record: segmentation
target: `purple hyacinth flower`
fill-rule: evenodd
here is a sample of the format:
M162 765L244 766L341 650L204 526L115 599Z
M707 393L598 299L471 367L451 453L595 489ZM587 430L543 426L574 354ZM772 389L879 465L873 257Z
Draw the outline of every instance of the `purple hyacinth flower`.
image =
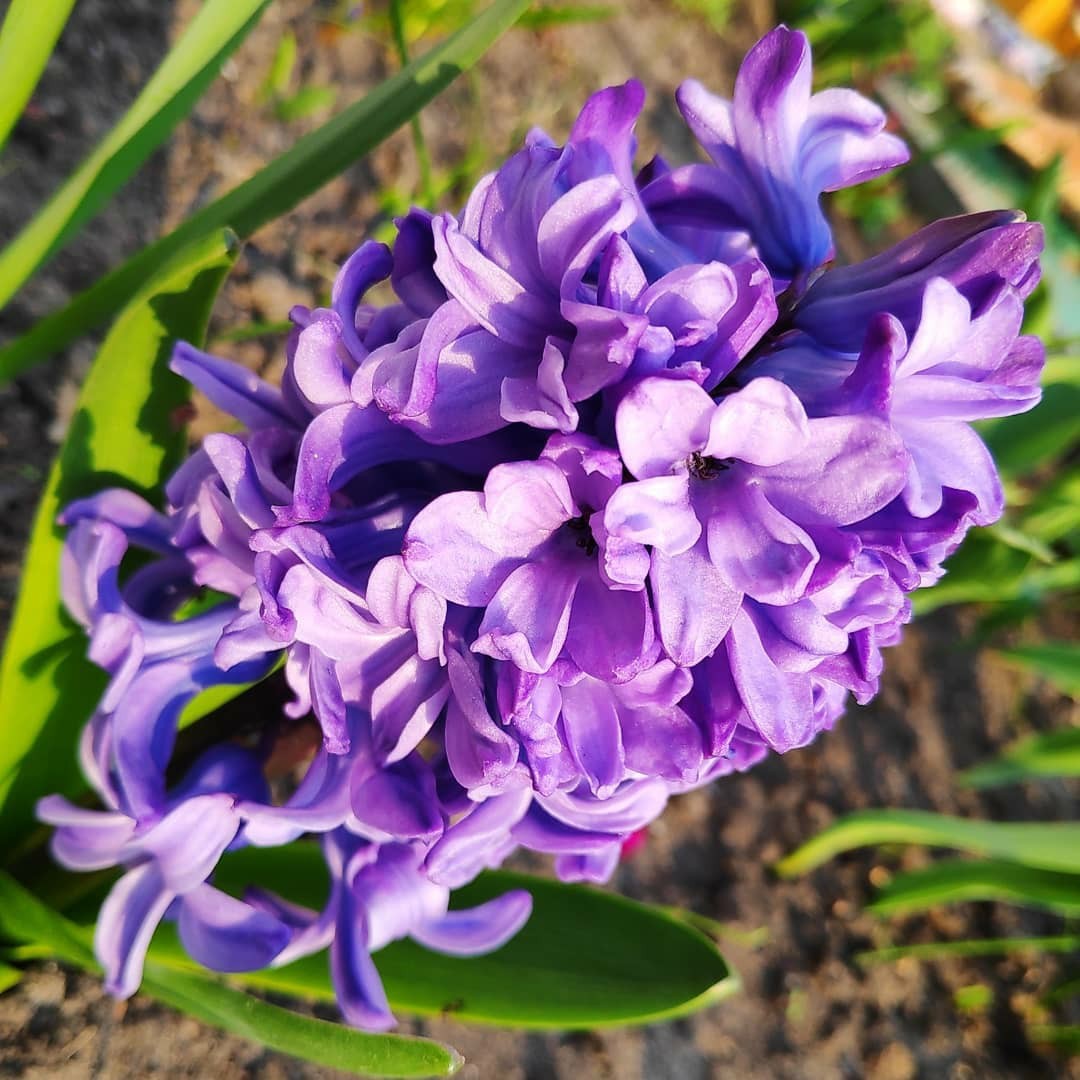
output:
M570 399L580 401L607 387L614 387L617 402L619 386L644 375L672 370L713 390L733 369L775 322L777 310L770 276L756 259L743 259L732 267L720 262L681 264L651 283L631 243L615 236L608 244L598 265L595 302L563 302L563 312L576 328L561 379Z
M332 878L331 895L322 914L288 904L266 893L251 893L250 901L293 926L293 940L274 962L278 966L330 946L330 965L338 1003L347 1022L362 1029L380 1031L392 1027L395 1022L371 954L393 941L409 936L427 948L454 956L478 956L501 947L521 929L531 913L531 896L517 889L474 908L449 911L450 888L434 883L423 871L424 846L420 844L374 844L341 829L324 837L324 850Z
M609 535L652 548L649 575L661 639L670 658L689 667L712 653L731 627L745 596L770 605L788 605L836 577L850 558L851 544L838 530L879 510L901 489L908 460L901 443L884 422L870 416L810 419L793 392L772 378L759 378L717 402L691 381L649 377L634 387L618 407L616 426L622 459L638 481L623 485L608 501L603 523Z
M541 796L524 785L476 803L462 800L454 807L455 819L427 856L425 866L430 878L454 888L465 884L486 868L499 865L517 846L556 857L555 870L562 880L606 881L614 870L622 843L631 835L652 822L664 810L669 792L668 784L657 778L625 781L605 799L596 799L586 785Z
M946 278L931 278L924 285L918 322L909 334L896 316L883 313L871 321L861 353L856 357L829 352L805 335L795 335L781 348L762 359L756 370L778 377L796 390L814 416L871 411L886 417L907 446L911 459L902 498L905 508L916 518L929 518L939 513L950 491L971 493L974 503L957 522L986 525L1000 517L1003 498L994 463L969 421L1015 414L1032 409L1040 399L1039 379L1044 359L1044 348L1036 338L1019 335L1024 309L1017 291L1002 280L983 301L978 312Z
M146 952L157 924L167 915L177 920L181 941L194 960L223 973L263 969L290 942L290 928L278 918L226 894L207 883L219 858L235 840L243 822L237 807L241 798L265 800L269 797L257 760L239 747L224 747L207 752L192 767L183 783L160 804L153 822L138 822L106 798L107 810L95 811L76 806L57 795L39 801L38 818L57 827L51 842L53 856L68 869L84 871L120 866L126 871L110 892L100 912L94 938L95 953L106 974L106 990L118 997L129 997L139 986Z
M908 151L899 139L883 131L886 118L880 108L852 90L831 89L811 95L811 58L806 35L780 26L758 42L744 60L737 76L733 103L717 97L693 80L684 81L677 94L679 107L692 131L712 159L713 165L686 165L658 177L642 191L645 206L657 224L748 232L763 260L777 277L790 280L815 269L833 255L831 232L819 205L820 193L847 187L876 176L908 160Z
M659 777L678 783L693 783L700 774L704 756L702 735L695 722L678 706L693 684L689 672L664 659L626 682L614 684L576 672L536 676L508 664L498 665L496 693L502 718L520 739L536 791L544 796L585 785L598 799L608 799L624 780Z
M562 301L580 299L586 273L608 240L629 226L637 214L634 197L614 175L604 174L573 182L567 174L573 152L556 148L537 134L495 174L479 183L460 219L444 214L433 219L434 271L450 298L424 322L408 327L394 343L367 356L355 389L361 405L373 400L392 418L436 444L481 436L517 420L566 431L576 427L576 411L560 386L566 347L572 331L560 309ZM533 388L529 400L522 396L526 387Z
M793 314L793 323L823 347L837 352L856 354L862 349L871 318L885 311L899 320L909 337L913 335L920 319L926 286L933 277L945 278L968 301L975 316L1006 286L1014 290L1019 300L1027 297L1038 283L1040 272L1038 259L1045 241L1041 224L1027 222L1020 211L1002 210L948 218L930 224L888 250L861 263L833 269L822 275L807 292Z
M120 585L119 568L128 548L128 535L118 522L130 529L132 538L158 551L170 551L163 519L130 493L109 493L75 504L66 511L72 526L65 544L62 565L62 591L68 611L90 631L89 659L110 673L110 683L86 732L82 765L101 794L136 819L155 816L163 795L163 771L170 755L180 712L200 691L216 685L247 682L263 677L275 660L271 651L255 652L231 673L218 668L213 659L214 645L235 613L235 606L226 602L188 619L174 620L175 610L195 593L190 566L177 554L142 567Z
M482 492L459 492L439 497L416 516L406 536L403 553L406 568L417 581L451 603L485 609L473 651L515 663L523 671L547 673L563 652L578 669L603 680L626 681L653 662L653 619L643 584L643 565L634 552L628 561L619 542L610 543L601 528L604 506L619 484L623 466L616 453L585 436L553 436L538 461L504 464L491 470Z

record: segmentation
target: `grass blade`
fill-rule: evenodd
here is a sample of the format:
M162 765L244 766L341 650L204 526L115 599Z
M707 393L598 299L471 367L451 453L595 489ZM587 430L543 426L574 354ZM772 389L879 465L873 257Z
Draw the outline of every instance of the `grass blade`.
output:
M1051 777L1080 777L1080 728L1070 728L1022 740L998 758L974 767L959 775L961 784L973 788L985 788L1027 780Z
M863 966L891 963L904 958L923 959L942 959L958 957L975 957L1004 955L1019 952L1047 952L1070 953L1080 948L1080 936L1054 936L1050 937L983 939L926 943L889 947L856 954L856 961Z
M1028 645L999 650L1000 655L1013 662L1048 680L1068 696L1080 699L1080 644L1069 642L1048 642L1036 645Z
M981 900L1002 901L1049 910L1069 916L1080 915L1080 876L1035 869L1000 860L946 860L922 869L898 874L878 894L868 908L879 915L906 914L946 903Z
M270 0L207 0L126 114L32 220L0 254L0 309L5 305L38 268L113 196L195 105L217 73L221 65L252 28ZM6 74L12 67L0 66Z
M69 432L49 476L35 518L17 602L0 666L0 849L7 858L32 825L34 801L53 790L75 795L82 787L75 756L78 731L93 710L105 684L104 674L86 659L86 635L63 612L60 596L59 567L63 539L56 515L71 500L117 484L137 490L152 500L163 475L177 463L185 446L184 432L174 421L176 410L187 401L188 384L167 370L168 357L178 337L201 342L213 302L236 253L234 240L220 234L211 236L163 270L129 305L111 329L85 382Z
M1080 1054L1080 1025L1070 1025L1039 1024L1027 1026L1026 1032L1031 1042L1038 1044L1048 1044L1060 1051L1071 1055Z
M184 974L151 962L146 965L142 988L146 993L201 1020L268 1047L325 1066L364 1075L383 1077L451 1076L463 1062L455 1050L430 1040L406 1036L367 1034L341 1025L298 1015L225 986L208 975ZM57 958L94 972L99 969L89 944L90 931L72 924L40 902L8 875L0 872L0 934L12 940L47 946Z
M961 849L977 855L993 857L1036 868L1071 873L1080 873L1080 822L1047 822L1001 823L957 818L914 810L871 810L854 813L836 822L776 864L775 869L783 877L791 877L814 869L838 854L860 847L884 844L914 844Z
M50 57L74 5L74 0L12 0L0 31L0 72L4 72L4 88L0 98L0 149L4 144L30 98Z
M308 135L245 182L193 216L168 235L149 246L75 298L64 309L40 321L32 330L0 350L0 383L49 356L121 309L146 281L166 261L189 244L226 226L244 237L283 214L393 133L482 55L489 45L521 15L530 0L498 0L440 45L414 61L363 98Z

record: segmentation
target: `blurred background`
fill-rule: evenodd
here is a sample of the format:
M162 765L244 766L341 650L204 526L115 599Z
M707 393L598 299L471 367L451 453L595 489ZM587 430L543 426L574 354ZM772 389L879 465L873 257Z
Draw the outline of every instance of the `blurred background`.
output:
M1078 780L1056 778L982 790L962 783L959 775L1025 735L1076 728L1077 599L1080 594L1080 239L1080 16L1070 0L744 0L616 0L540 4L419 119L291 212L255 235L226 286L214 319L210 346L273 379L283 362L282 318L292 305L324 302L339 263L366 237L388 238L393 218L413 203L455 210L476 180L538 124L560 141L589 92L632 76L651 94L639 132L641 164L662 148L668 159L690 160L696 152L674 106L673 89L687 76L729 94L740 58L759 36L781 20L806 31L814 49L818 85L852 85L881 102L914 153L907 169L830 198L839 260L856 262L939 216L1015 205L1047 225L1044 280L1029 306L1028 329L1045 337L1050 355L1046 401L1032 414L986 426L1011 499L1005 522L971 537L943 583L920 598L921 616L890 656L880 698L848 714L819 744L676 801L623 865L613 885L631 895L686 907L708 917L744 983L743 993L697 1018L633 1031L544 1035L481 1030L445 1020L405 1025L458 1046L469 1063L460 1076L512 1078L913 1078L1080 1077L1076 951L1013 950L986 957L905 957L867 967L856 957L875 948L1076 933L1076 916L971 900L889 919L864 910L878 888L935 858L923 849L872 849L845 856L804 878L778 881L769 866L847 811L873 807L911 808L1001 820L1076 819ZM104 211L0 313L0 344L252 172L484 6L482 0L408 0L398 21L379 0L276 0L177 134ZM141 998L120 1006L103 996L95 979L45 964L0 1000L0 1075L23 1077L311 1077L332 1075L217 1032ZM0 162L0 242L10 239L123 112L197 9L197 0L79 0L57 50ZM0 626L7 622L34 504L95 346L85 340L62 357L0 388ZM218 423L205 406L193 424L193 438Z

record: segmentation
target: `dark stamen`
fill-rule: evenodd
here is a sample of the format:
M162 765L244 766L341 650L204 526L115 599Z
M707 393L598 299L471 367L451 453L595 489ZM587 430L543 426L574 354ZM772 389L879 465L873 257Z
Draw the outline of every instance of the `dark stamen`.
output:
M584 551L587 556L594 556L598 550L598 546L592 534L589 522L591 511L586 508L581 515L566 522L567 527L579 535L575 538L575 544Z
M699 452L695 452L689 459L688 468L691 475L698 479L707 480L714 478L730 467L728 462L706 456Z

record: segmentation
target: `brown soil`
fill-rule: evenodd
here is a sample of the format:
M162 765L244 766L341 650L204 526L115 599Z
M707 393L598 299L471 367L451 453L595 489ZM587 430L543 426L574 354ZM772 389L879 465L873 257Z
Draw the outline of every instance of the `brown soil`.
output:
M896 964L862 971L853 959L858 951L884 943L1059 932L1060 919L997 905L967 903L924 917L884 922L860 910L889 872L928 861L926 852L847 855L805 879L782 883L769 873L770 864L846 811L879 806L922 808L974 816L1053 819L1075 816L1075 788L1055 782L979 795L957 790L955 771L985 758L1019 734L1068 723L1068 704L970 645L972 617L944 612L919 624L892 654L881 694L873 705L853 711L817 745L676 801L652 830L649 844L621 868L614 886L640 899L683 905L732 926L725 950L745 983L741 995L691 1020L600 1034L524 1034L463 1026L447 1019L402 1025L450 1042L466 1056L463 1077L694 1080L704 1077L880 1080L1080 1077L1080 1067L1027 1042L1024 1023L1068 963L1044 957ZM746 4L723 36L662 0L627 0L614 21L504 37L471 83L464 79L423 116L436 165L451 166L479 135L489 159L501 154L533 123L561 137L587 91L635 74L651 89L643 150L664 146L674 157L690 154L671 101L671 90L689 74L727 91L737 58L769 23L768 4ZM383 44L360 32L334 33L318 20L330 5L280 0L227 68L192 120L97 222L0 316L3 333L14 333L171 223L241 179L321 117L282 125L257 98L282 28L291 26L300 40L303 81L338 86L341 102L353 100L394 66ZM334 1075L220 1033L141 997L117 1006L87 976L43 963L0 1000L0 1076L35 1078L298 1078ZM173 12L152 0L82 0L27 116L0 163L0 238L7 238L130 101L195 3L181 0ZM403 133L258 236L247 249L219 304L219 327L280 318L292 303L314 301L327 290L335 266L385 215L379 191L415 189L416 170L408 136ZM92 347L85 345L0 392L0 605L10 604L36 493ZM259 339L220 350L269 371L282 362L278 343ZM964 1012L954 1002L954 991L979 982L991 989L991 1003L981 1013ZM755 947L746 935L760 927L768 936Z

